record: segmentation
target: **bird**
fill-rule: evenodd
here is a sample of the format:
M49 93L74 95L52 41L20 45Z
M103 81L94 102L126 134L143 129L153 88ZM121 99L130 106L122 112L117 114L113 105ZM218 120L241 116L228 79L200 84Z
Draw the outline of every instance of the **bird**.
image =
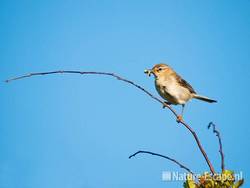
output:
M152 73L153 74L155 79L155 87L160 96L164 99L166 104L169 105L182 105L182 109L181 113L182 114L177 116L177 121L179 122L184 119L183 118L183 114L185 105L190 99L197 99L210 103L216 103L217 101L213 99L208 98L208 97L197 94L196 92L191 85L173 70L170 66L166 64L160 63L161 64L157 64L151 69L147 69L143 72L146 73L149 77Z

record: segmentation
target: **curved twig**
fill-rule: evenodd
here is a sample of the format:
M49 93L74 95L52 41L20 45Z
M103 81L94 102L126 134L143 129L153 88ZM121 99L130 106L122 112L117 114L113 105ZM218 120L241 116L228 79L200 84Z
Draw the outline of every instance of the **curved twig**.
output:
M174 159L167 156L152 152L148 151L140 151L142 150L138 151L135 153L129 156L129 159L131 159L131 158L136 156L137 154L142 153L150 154L152 155L161 157L171 161L180 166L180 168L183 168L184 169L193 175L195 174L190 170L190 169Z
M212 122L210 122L208 126L208 128L209 130L212 125L213 129L213 134L214 132L217 137L218 137L219 145L219 151L221 158L221 169L223 172L225 168L224 159L224 155L222 146L222 142L221 138L220 133L216 128L216 125Z
M49 72L44 72L32 73L17 77L12 78L4 81L7 83L9 83L9 82L22 79L35 76L39 76L51 74L60 74L64 73L73 74L83 74L81 75L88 74L102 75L114 77L119 80L123 81L132 85L141 90L152 98L160 103L165 107L169 108L169 110L171 110L173 114L177 117L178 115L175 111L175 110L170 107L171 106L165 103L165 102L151 94L151 93L139 85L131 81L126 79L119 76L114 73L104 72L96 72L90 71L92 72L76 71L53 71Z
M63 70L59 71L43 72L32 73L25 75L17 77L12 78L5 81L7 83L12 81L30 77L42 75L55 74L61 74L65 73L74 74L81 74L83 75L88 74L101 75L110 76L127 83L132 85L139 89L155 100L163 105L163 107L167 107L175 116L177 118L178 118L178 114L177 113L171 106L167 104L162 100L156 97L148 91L139 85L131 81L121 77L118 75L114 73L104 72L97 72L73 71L64 71ZM182 124L183 125L189 130L195 139L196 142L199 148L209 167L212 174L215 174L215 171L209 159L198 138L198 137L192 128L181 119L182 120L178 120L177 122Z

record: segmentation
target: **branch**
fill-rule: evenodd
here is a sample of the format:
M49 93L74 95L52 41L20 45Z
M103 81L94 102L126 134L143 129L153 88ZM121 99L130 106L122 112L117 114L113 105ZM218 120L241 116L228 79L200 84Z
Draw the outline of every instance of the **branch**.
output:
M199 139L195 131L187 124L182 120L179 122L186 127L190 132L193 136L202 154L206 161L208 166L209 166L210 170L213 175L215 174L215 171L205 151L199 140Z
M219 151L221 158L221 168L223 172L225 168L224 159L224 155L222 146L222 142L221 138L220 133L216 128L216 125L212 122L210 122L208 126L208 128L209 130L212 125L213 129L213 133L215 133L218 138L219 144Z
M163 105L163 107L167 107L174 115L177 119L178 117L178 115L176 111L169 105L165 103L166 102L156 97L148 91L139 85L131 81L121 77L120 76L115 74L116 73L100 72L92 72L72 71L52 71L50 72L44 72L32 73L25 75L17 77L15 77L5 81L7 83L15 80L19 80L25 78L29 78L29 77L46 75L51 74L61 74L65 73L72 74L79 74L83 75L87 74L98 75L103 75L113 77L117 79L127 83L134 86L142 91L155 100ZM209 167L212 174L215 174L215 171L209 159L198 138L198 137L192 128L182 120L178 120L177 122L182 124L183 125L188 129L195 139L196 142L199 148Z
M195 174L187 167L180 163L174 159L163 155L147 151L137 151L137 152L129 156L129 159L131 159L131 158L136 156L137 154L142 153L150 154L152 155L161 157L171 161L180 166L180 168L183 168L184 169L193 175Z
M178 114L175 112L176 111L169 106L171 105L167 105L165 102L151 94L151 93L142 87L135 83L131 81L126 79L119 76L114 73L102 72L92 72L74 71L53 71L49 72L44 72L32 73L17 77L12 78L4 81L7 83L8 83L12 81L18 80L35 76L39 76L51 74L61 74L65 73L70 74L82 74L80 75L88 74L101 75L110 76L127 83L132 85L139 89L148 95L155 100L160 103L165 107L167 107L177 118Z

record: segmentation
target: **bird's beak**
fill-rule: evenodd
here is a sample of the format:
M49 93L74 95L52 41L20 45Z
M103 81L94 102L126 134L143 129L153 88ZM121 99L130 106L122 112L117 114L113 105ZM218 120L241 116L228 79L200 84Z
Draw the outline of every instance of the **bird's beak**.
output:
M150 77L153 72L151 69L147 69L143 71L145 72L144 73L148 75Z

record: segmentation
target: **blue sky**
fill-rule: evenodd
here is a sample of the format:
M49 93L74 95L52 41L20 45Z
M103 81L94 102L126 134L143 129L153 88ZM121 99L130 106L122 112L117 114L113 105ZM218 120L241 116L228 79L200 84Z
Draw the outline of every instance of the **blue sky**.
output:
M243 172L246 182L245 187L249 187L250 159L249 140L250 128L248 119L250 103L248 99L249 92L250 48L250 1L215 1L179 1L108 1L77 1L57 0L29 1L1 0L0 5L0 71L0 80L25 73L56 70L104 71L114 72L143 86L156 95L152 79L143 74L143 70L161 62L167 63L192 84L197 92L219 100L218 104L209 104L194 100L189 103L185 110L185 119L197 132L216 170L220 171L220 161L217 141L211 130L207 131L207 124L212 120L222 133L225 156L226 168ZM171 113L162 109L160 105L141 92L132 87L111 78L94 76L66 75L50 75L17 81L9 84L0 83L1 110L0 117L0 187L7 188L49 188L60 187L64 188L131 187L181 187L183 182L162 182L161 177L162 171L184 171L174 164L163 159L145 155L129 160L128 155L142 149L167 155L181 161L198 174L209 170L191 135L184 128L177 124Z

